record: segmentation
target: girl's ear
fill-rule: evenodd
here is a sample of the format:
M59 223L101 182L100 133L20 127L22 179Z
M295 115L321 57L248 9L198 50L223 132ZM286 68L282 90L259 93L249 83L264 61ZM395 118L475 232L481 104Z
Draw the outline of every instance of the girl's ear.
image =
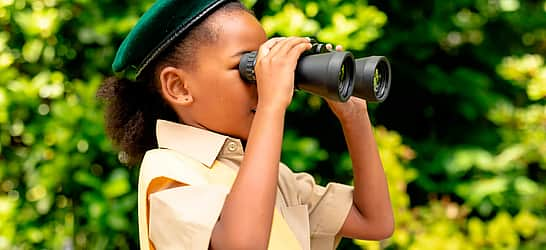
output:
M187 106L193 103L193 97L191 91L190 91L187 77L186 72L181 69L169 66L162 69L160 73L160 80L161 84L162 94L171 105L180 106Z

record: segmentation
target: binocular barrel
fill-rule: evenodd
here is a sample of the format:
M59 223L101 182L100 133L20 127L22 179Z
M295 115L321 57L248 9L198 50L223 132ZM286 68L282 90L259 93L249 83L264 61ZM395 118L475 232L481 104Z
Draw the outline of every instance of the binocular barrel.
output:
M310 55L299 58L296 68L296 73L295 80L297 88L322 96L329 99L336 100L345 101L349 99L353 92L354 84L354 78L355 62L351 53L347 52L334 52L328 53Z
M390 64L387 58L383 56L371 56L358 59L355 60L355 81L353 95L364 99L371 102L383 102L387 97L389 93L391 80L391 69Z
M316 43L310 51L305 52L299 59L295 71L295 87L302 90L333 100L344 102L348 100L351 96L359 97L371 102L383 102L387 97L390 89L391 75L390 63L384 56L373 56L361 58L355 60L353 56L350 52L326 51L324 44ZM243 80L251 83L255 83L255 75L254 68L256 61L257 52L254 51L243 54L240 60L239 69L240 74Z

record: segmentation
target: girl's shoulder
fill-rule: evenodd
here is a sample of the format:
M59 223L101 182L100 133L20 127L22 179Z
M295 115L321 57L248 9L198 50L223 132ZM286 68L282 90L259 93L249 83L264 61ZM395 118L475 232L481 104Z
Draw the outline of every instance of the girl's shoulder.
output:
M207 182L200 170L203 168L200 162L190 157L170 149L154 149L146 152L140 167L140 173L139 182L143 182L148 183L152 180L158 177L165 177L173 180L191 185L206 184Z

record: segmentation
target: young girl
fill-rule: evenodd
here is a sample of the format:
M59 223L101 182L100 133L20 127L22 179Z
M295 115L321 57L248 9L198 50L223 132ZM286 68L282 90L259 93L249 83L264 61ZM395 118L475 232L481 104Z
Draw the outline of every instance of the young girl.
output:
M294 173L280 162L280 157L285 113L294 92L294 71L300 54L311 47L309 39L296 37L267 39L264 31L255 17L238 2L223 0L159 0L146 12L123 42L117 53L112 69L117 72L135 70L137 77L134 81L121 76L108 78L97 94L107 101L107 132L133 163L142 161L139 182L139 228L141 249L334 249L342 237L379 240L390 236L393 231L393 218L386 180L373 136L365 101L354 97L344 104L326 100L341 123L354 168L354 187L332 183L325 187L317 186L310 174ZM258 51L255 69L257 84L244 83L239 74L238 65L243 52Z

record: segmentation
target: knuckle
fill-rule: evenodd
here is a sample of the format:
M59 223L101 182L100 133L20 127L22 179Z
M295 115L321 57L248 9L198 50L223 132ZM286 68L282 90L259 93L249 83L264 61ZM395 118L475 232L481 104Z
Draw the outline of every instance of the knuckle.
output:
M270 63L275 65L279 64L279 60L280 61L278 57L274 57L270 59Z
M267 65L268 63L268 59L266 58L260 58L262 59L258 59L256 62L256 67L260 67L264 65Z

